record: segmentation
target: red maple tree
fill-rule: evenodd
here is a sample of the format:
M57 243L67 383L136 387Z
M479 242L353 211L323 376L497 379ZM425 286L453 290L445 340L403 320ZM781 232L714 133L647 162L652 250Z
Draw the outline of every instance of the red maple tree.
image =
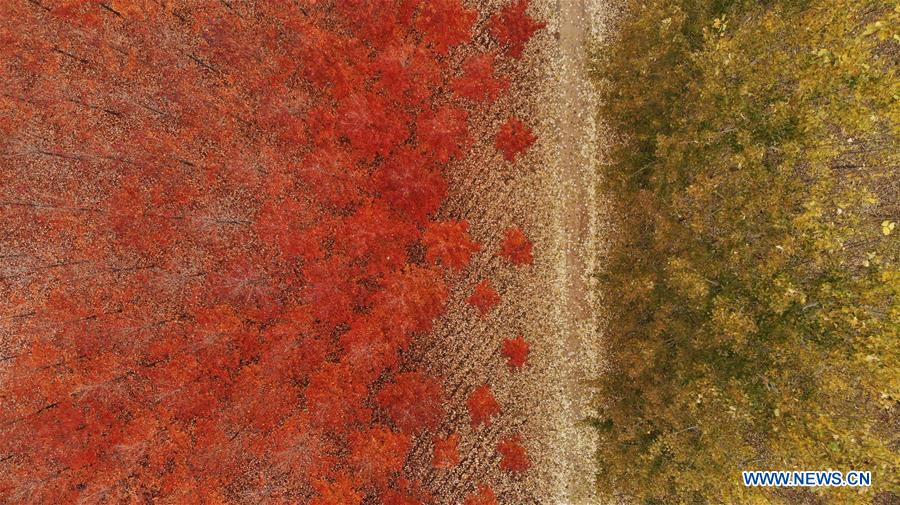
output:
M468 143L468 128L467 124L468 114L464 109L444 106L432 112L427 111L420 114L417 119L416 130L419 142L428 155L443 163L447 163L451 158L458 157Z
M447 190L447 183L441 174L427 157L411 147L403 146L375 171L374 177L376 188L387 203L401 215L417 223L424 223L429 215L436 211L446 196Z
M380 496L381 500L379 503L386 505L424 505L434 503L431 494L422 489L421 484L417 482L408 480L404 478L399 478L394 484L392 488L385 491Z
M410 106L420 106L433 97L436 88L442 83L440 74L441 68L431 52L421 47L411 44L402 44L388 47L377 56L373 64L373 70L378 76L377 88L398 103ZM392 7L384 6L385 10L390 11Z
M514 339L507 339L503 341L502 348L502 352L507 358L507 362L510 367L516 369L524 367L530 348L529 344L525 341L524 337L520 335Z
M392 342L404 342L407 335L429 330L435 317L443 312L448 296L447 288L442 276L435 270L407 264L403 270L393 272L382 279L383 289L372 297L370 312L370 324L379 324L386 335L392 335L396 337Z
M485 316L492 308L500 302L500 297L496 290L491 285L490 280L484 279L478 283L474 289L472 294L467 298L467 302L477 308L481 317Z
M364 423L369 420L371 412L363 404L367 391L365 383L359 380L356 375L350 367L342 364L326 363L316 372L310 376L308 386L305 391L306 402L309 409L318 414L311 420L317 425L323 428L334 431L349 429L354 423Z
M313 498L309 505L358 505L362 502L364 495L357 491L353 486L351 481L347 476L342 474L337 477L331 482L322 479L316 482L315 487L317 494Z
M538 22L526 14L530 0L516 0L491 17L489 24L489 31L499 43L507 48L507 54L515 58L521 57L527 42L536 31L543 28L546 24L542 22Z
M349 28L360 38L379 48L384 48L402 39L414 15L418 0L346 0L343 5L345 7L335 13L340 17L337 21L344 20Z
M470 416L472 426L489 425L492 417L500 413L500 405L496 400L490 388L487 384L483 384L475 389L468 398L466 403Z
M515 265L531 264L533 261L533 245L528 239L521 229L514 227L506 230L505 235L497 255L506 258Z
M477 16L476 11L466 9L461 0L430 0L421 4L421 8L416 21L416 27L422 34L426 42L437 52L441 54L446 53L451 47L467 41L471 35L471 30Z
M391 340L391 335L387 335L380 327L371 324L364 318L357 318L350 326L349 330L340 336L340 341L343 351L342 361L351 367L361 380L368 383L375 380L385 370L392 369L399 364L398 343L403 343L403 339Z
M469 225L467 221L443 221L429 224L423 235L422 240L426 248L426 260L433 263L441 263L454 270L461 270L468 264L472 254L480 251L481 246L470 239L467 232Z
M388 101L377 95L370 93L357 93L343 99L340 106L336 111L338 134L346 137L353 149L353 154L364 160L372 160L377 155L383 156L389 153L392 148L403 141L409 136L408 117L401 111L392 106Z
M385 426L375 426L362 431L351 433L349 437L350 456L347 460L354 472L354 476L361 486L373 486L384 489L388 485L390 477L397 474L402 468L408 451L410 447L410 441L408 436L394 432Z
M477 491L468 495L465 500L464 505L499 505L495 494L489 486L482 484L480 484Z
M521 437L517 436L513 436L499 442L496 449L501 453L502 457L500 464L501 469L511 472L519 473L528 470L531 464L525 449L521 444Z

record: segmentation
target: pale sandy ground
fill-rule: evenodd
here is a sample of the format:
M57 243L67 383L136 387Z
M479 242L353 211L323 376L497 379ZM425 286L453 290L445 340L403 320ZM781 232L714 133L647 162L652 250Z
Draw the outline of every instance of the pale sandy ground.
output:
M532 0L530 14L547 22L547 27L533 38L522 60L503 62L503 70L515 76L512 93L485 113L473 113L472 126L480 134L467 160L451 174L451 196L442 213L445 218L468 219L473 236L485 247L456 281L449 311L422 345L414 350L415 362L444 377L451 414L442 434L462 425L461 465L452 471L432 470L421 476L440 503L457 504L482 481L493 486L503 504L598 504L593 482L596 435L582 420L594 413L595 393L588 382L602 372L603 313L593 277L602 266L604 235L608 227L604 203L598 195L597 163L601 160L604 134L595 121L596 100L586 73L586 43L601 39L612 15L611 2L598 0ZM493 135L511 113L527 121L537 132L540 141L514 165L506 162L493 147ZM465 401L472 390L482 383L490 384L505 410L491 427L469 430ZM494 256L505 228L519 225L535 243L535 265L516 268ZM514 434L522 434L535 467L519 478L500 471L496 441ZM476 282L489 277L504 297L501 305L483 320L464 301ZM524 372L510 372L500 351L501 340L523 334L532 346L532 354ZM432 451L427 443L415 447L410 467L426 468ZM507 1L487 0L481 3L481 12L493 12Z

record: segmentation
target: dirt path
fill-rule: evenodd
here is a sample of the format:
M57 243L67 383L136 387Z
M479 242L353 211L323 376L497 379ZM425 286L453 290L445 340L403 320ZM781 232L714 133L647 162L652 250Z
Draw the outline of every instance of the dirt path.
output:
M560 384L555 446L557 450L553 499L558 503L594 503L596 499L593 484L596 433L582 422L593 413L594 392L588 382L601 372L601 337L598 325L600 310L592 278L601 249L602 227L597 218L602 211L596 192L597 182L598 138L594 115L596 103L587 71L587 44L591 35L592 23L602 20L594 10L604 5L588 5L588 0L556 0L558 41L555 71L557 84L553 111L547 111L557 122L556 172L559 176L556 189L555 246L562 253L557 260L556 288L562 302L557 308L558 339L561 344L556 354L555 377L550 378Z

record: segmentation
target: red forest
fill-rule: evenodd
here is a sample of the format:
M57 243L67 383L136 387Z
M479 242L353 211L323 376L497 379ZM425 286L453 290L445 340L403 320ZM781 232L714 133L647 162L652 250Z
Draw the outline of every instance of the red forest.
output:
M2 82L0 86L0 241L3 336L0 381L0 503L308 503L326 505L430 503L429 491L412 477L406 454L415 443L432 444L436 469L459 465L459 433L437 433L447 418L441 377L402 367L405 351L445 310L454 277L483 248L471 238L468 222L435 218L449 190L446 176L471 145L468 115L509 90L509 80L493 68L500 58L519 58L526 42L542 25L525 14L527 2L514 2L497 13L480 13L460 0L267 0L240 7L227 2L9 0L0 5ZM497 150L512 162L536 140L528 125L512 119L495 133ZM504 411L486 384L471 391L471 424L486 424ZM508 232L498 253L515 266L532 263L532 245L517 227ZM526 472L531 462L517 437L497 445L501 469ZM482 316L502 300L489 279L482 280L469 300ZM502 346L510 367L525 367L529 344L520 336ZM496 503L495 492L484 482L465 503ZM473 48L480 31L494 38L491 51Z

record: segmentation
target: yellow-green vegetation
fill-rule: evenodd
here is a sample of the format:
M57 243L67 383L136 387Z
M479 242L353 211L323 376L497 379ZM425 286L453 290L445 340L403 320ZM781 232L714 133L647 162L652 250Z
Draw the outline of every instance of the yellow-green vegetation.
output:
M779 1L625 0L627 11L614 40L594 50L593 73L603 98L602 117L621 136L603 173L619 222L610 262L602 275L612 315L609 331L609 372L600 379L602 390L595 424L600 432L598 492L636 503L897 503L900 499L900 236L900 86L896 69L900 60L900 6L890 1L838 0ZM740 471L749 470L871 470L874 484L870 489L809 488L777 491L743 487Z

